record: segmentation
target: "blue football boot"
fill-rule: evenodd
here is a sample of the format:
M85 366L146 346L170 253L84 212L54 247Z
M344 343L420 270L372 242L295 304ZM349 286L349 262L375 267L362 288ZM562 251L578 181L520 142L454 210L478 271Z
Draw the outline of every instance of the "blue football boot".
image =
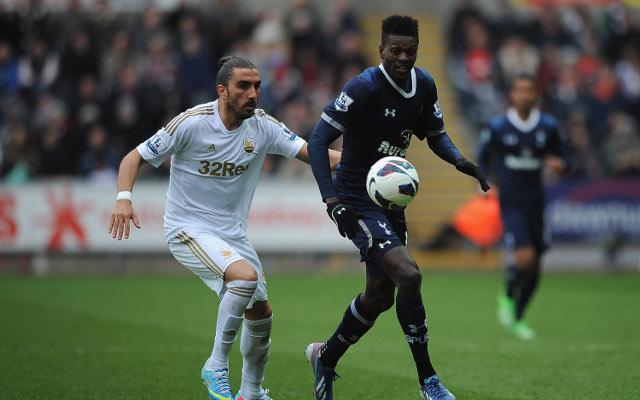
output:
M455 400L455 396L442 384L437 375L434 375L424 380L424 383L421 387L420 392L422 400Z
M338 376L332 368L324 367L320 359L320 350L325 343L312 343L305 349L305 354L312 368L315 377L314 384L314 395L317 400L333 400L332 385Z
M203 367L201 375L203 383L207 388L208 394L210 400L235 400L231 390L229 382L229 373L228 369L209 370L204 368Z

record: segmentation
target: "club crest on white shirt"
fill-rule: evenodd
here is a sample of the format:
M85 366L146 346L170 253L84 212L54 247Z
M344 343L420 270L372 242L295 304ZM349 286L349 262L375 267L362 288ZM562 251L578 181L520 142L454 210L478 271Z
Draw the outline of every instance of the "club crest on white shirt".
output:
M243 142L243 147L245 152L247 153L251 153L254 151L255 147L255 143L253 138L245 138Z

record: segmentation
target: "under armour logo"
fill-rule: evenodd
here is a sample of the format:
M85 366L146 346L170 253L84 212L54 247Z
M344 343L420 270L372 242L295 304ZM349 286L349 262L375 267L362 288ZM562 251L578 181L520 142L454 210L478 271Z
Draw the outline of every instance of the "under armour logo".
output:
M392 243L388 240L382 243L380 243L377 245L381 248L379 249L384 249L384 248L387 244L391 244Z
M345 210L344 208L340 208L335 212L339 215L341 215L344 210Z
M424 328L426 324L423 323L422 325L415 325L413 324L409 325L410 331L410 333L415 334L416 334L418 333L418 329Z
M392 116L390 117L395 117L396 109L393 109L385 108L385 117Z

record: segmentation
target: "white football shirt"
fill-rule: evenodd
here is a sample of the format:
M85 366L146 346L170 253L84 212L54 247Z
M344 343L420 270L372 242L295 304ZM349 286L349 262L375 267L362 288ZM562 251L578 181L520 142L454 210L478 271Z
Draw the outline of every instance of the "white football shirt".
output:
M245 236L249 210L266 154L278 154L290 158L295 157L305 142L283 124L259 109L255 110L254 116L244 120L238 128L232 131L227 130L219 117L218 100L188 109L176 117L149 139L137 146L137 150L146 161L157 168L171 155L170 179L164 218L165 232L167 241L186 227L193 227L207 231L223 238L237 238Z

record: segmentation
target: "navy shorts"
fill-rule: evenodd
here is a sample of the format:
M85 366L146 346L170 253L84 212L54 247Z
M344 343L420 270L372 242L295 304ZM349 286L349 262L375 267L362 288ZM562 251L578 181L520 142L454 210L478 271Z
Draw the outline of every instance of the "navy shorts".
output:
M379 276L386 275L381 267L381 260L390 250L399 246L406 246L408 237L405 217L403 209L397 210L386 210L376 205L366 196L366 199L348 198L341 196L341 200L347 204L351 205L358 216L360 228L357 230L355 238L352 241L360 251L361 261L366 262L367 273L373 276Z
M504 228L504 242L505 246L509 251L521 247L533 246L539 254L543 253L549 248L550 242L549 235L545 228L544 219L544 206L539 206L526 208L507 204L501 204L501 215Z

